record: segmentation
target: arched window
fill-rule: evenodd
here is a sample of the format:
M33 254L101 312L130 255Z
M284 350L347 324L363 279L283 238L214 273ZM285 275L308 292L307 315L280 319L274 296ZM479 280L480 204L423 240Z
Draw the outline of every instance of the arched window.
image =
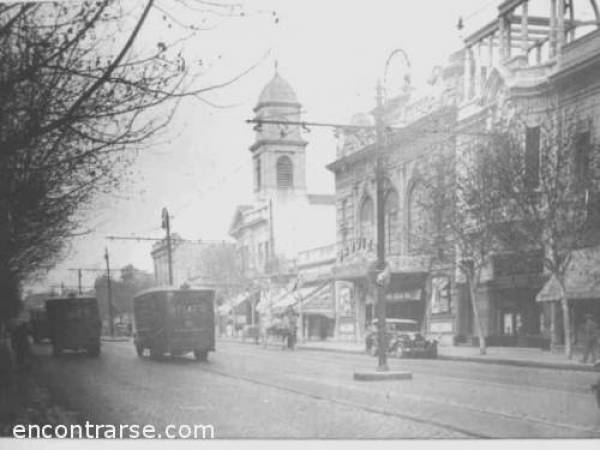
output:
M400 252L399 243L399 229L398 225L400 218L398 194L395 189L390 189L386 194L384 206L385 226L385 249L390 254L397 254Z
M431 222L430 208L427 207L427 199L426 192L422 184L417 182L410 189L408 201L408 248L409 252L421 252L426 251L427 243L433 239Z
M346 242L347 237L348 233L347 212L347 199L343 199L341 203L339 216L340 218L340 230L342 237L342 242Z
M261 180L261 165L260 156L255 157L255 188L256 190L260 190L262 181Z
M277 185L278 189L289 189L293 187L293 165L292 161L289 156L284 155L278 158L276 165L277 181Z
M364 199L361 205L359 216L360 224L360 237L365 239L368 241L374 239L374 204L371 198L367 196Z

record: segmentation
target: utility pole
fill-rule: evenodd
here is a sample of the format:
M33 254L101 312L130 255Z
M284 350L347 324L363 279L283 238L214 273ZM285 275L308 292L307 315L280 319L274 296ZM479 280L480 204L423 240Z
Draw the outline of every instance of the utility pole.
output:
M378 81L376 92L376 108L375 112L376 134L376 196L377 218L376 222L377 228L376 238L377 240L377 272L382 273L385 268L385 219L384 204L385 200L384 171L383 155L385 151L385 142L383 116L383 89L380 81ZM377 301L376 305L377 311L378 335L378 364L377 371L388 371L387 358L386 317L386 296L385 287L379 282L377 282Z
M169 285L173 286L173 279L172 256L171 240L170 229L170 219L168 211L166 207L162 208L162 228L166 230L167 255L168 259L168 267L169 281Z
M76 271L78 276L78 283L77 287L79 295L83 295L82 273L85 272L93 272L91 273L97 272L95 273L100 272L104 273L106 269L88 268L84 268L81 267L77 268L70 268L67 270L72 271Z
M107 247L105 247L105 254L104 256L106 261L107 281L108 304L109 322L109 327L110 337L114 336L113 315L112 294L112 290L110 274L110 269L109 256Z

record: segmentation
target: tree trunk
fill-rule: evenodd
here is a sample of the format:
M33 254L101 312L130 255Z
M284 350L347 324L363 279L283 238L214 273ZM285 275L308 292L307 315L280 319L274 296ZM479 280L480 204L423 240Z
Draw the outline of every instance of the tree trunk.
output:
M564 281L561 277L557 277L560 287L560 295L561 297L560 302L562 306L563 316L564 342L565 354L568 359L572 359L571 331L570 315L569 308L569 304L568 299L566 295L566 290L564 286Z
M551 350L555 350L557 342L556 329L556 302L552 301L551 303L550 301L550 311L551 319L550 330L551 338L550 346Z
M11 271L4 266L0 266L0 321L11 319L17 315L20 307L19 286L19 282Z
M475 296L475 281L474 283L475 276L471 274L466 274L469 288L469 292L476 326L479 340L479 347L481 355L485 355L487 351L485 337L481 320Z

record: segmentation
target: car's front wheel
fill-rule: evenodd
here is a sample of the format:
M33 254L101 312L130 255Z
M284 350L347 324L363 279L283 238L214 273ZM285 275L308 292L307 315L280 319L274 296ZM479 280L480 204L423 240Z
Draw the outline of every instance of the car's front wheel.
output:
M100 354L100 345L96 344L94 344L87 347L86 350L89 356L94 357L98 357Z
M437 342L433 342L430 346L430 351L429 353L431 358L437 358L438 354Z
M52 352L54 357L59 357L62 353L62 348L59 344L53 343L52 348Z

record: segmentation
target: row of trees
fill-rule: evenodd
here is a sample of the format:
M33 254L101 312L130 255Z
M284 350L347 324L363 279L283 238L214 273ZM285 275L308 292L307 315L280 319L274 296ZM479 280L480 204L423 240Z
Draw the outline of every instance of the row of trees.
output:
M179 100L186 96L201 97L205 92L226 86L241 76L210 86L195 87L203 71L183 59L182 44L201 29L193 23L186 27L186 36L176 35L171 42L147 42L143 45L134 46L151 14L169 29L175 24L182 28L185 24L151 0L141 3L116 0L97 0L77 2L29 2L0 4L0 320L14 315L19 307L19 287L42 269L48 269L56 263L70 238L85 232L81 226L92 199L99 193L112 191L117 188L140 149L170 123ZM238 5L197 0L178 0L176 9L219 18L242 14Z
M68 238L79 232L80 213L96 193L114 189L135 154L128 152L162 129L170 121L174 105L160 115L153 111L181 94L186 73L162 48L145 55L132 52L133 45L153 5L153 1L147 1L129 32L123 31L124 13L118 1L103 0L75 4L60 2L32 2L0 5L0 150L0 290L3 296L0 306L0 317L13 315L18 305L18 285L42 268L50 267L59 256Z
M527 127L523 116L514 115L509 119L500 119L487 131L459 136L458 151L455 163L455 177L449 183L439 183L429 186L429 201L435 209L444 208L444 233L453 236L457 254L457 264L466 281L471 299L476 330L482 355L486 352L485 331L476 299L477 288L483 283L482 274L488 268L493 255L502 252L520 253L534 251L542 252L545 272L558 282L562 309L565 349L566 355L572 357L569 301L565 287L568 266L576 250L600 241L600 146L592 141L590 120L583 120L577 111L568 111L552 108L536 127Z

